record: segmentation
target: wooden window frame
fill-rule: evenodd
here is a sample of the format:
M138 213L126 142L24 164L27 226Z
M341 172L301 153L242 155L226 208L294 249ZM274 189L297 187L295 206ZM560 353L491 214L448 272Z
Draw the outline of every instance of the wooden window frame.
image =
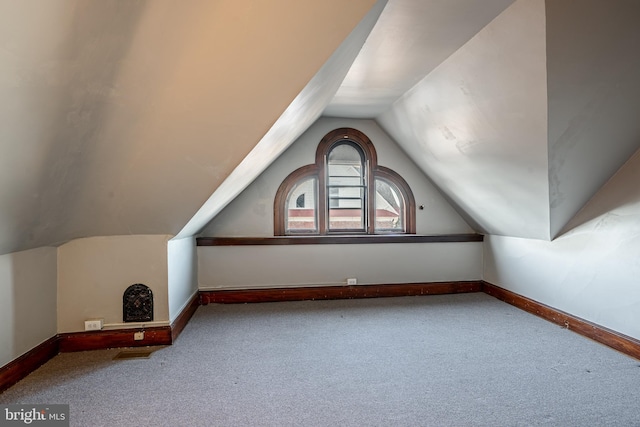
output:
M295 170L285 178L277 190L274 202L274 236L304 236L357 234L362 235L375 235L375 204L376 178L380 178L394 184L400 192L404 200L405 231L394 234L416 234L416 206L414 196L407 182L396 172L388 168L378 165L375 147L369 138L359 130L351 128L340 128L327 133L317 146L315 157L315 163L303 166ZM365 232L356 233L352 232L328 231L327 222L328 218L327 209L326 185L327 175L326 170L327 158L333 147L344 142L357 145L361 149L364 156L365 175L367 180L367 198ZM287 198L291 190L301 181L310 178L315 178L318 183L316 206L317 233L287 233L286 220ZM379 235L387 235L395 233L379 233Z

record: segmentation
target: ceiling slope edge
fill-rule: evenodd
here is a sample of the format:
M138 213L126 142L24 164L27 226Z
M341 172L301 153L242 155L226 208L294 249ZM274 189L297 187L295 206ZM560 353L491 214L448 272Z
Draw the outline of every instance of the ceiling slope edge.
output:
M374 26L388 0L378 0L373 7L294 100L256 145L221 184L174 238L179 239L191 237L197 234L236 197L248 186L304 132L318 119L335 94Z

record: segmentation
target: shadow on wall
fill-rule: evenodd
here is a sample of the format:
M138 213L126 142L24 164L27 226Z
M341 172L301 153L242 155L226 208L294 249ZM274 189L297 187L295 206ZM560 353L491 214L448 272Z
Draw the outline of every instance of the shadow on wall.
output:
M571 232L578 233L587 229L598 230L617 217L621 218L631 215L640 215L640 188L637 184L640 180L640 151L639 149L578 213L562 230L559 237Z
M0 319L0 366L2 366L57 334L57 290L56 286L57 274L57 249L52 247L44 247L37 249L9 254L0 256Z

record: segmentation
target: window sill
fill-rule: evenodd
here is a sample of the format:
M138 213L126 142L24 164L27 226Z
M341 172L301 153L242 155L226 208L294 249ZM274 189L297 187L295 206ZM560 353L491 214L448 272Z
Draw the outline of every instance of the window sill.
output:
M329 244L371 244L394 243L435 243L458 242L482 242L484 237L482 234L457 234L435 235L395 234L387 234L383 235L341 235L319 236L287 236L265 237L203 237L197 238L197 246L229 246L252 245L306 245Z

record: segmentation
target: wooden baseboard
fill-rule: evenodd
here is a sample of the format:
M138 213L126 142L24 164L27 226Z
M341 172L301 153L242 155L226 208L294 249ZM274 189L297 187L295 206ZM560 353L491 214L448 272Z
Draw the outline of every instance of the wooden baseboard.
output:
M16 359L10 362L6 365L0 368L0 393L7 389L25 377L52 358L59 353L59 340L57 335L42 343Z
M314 287L300 287L267 289L227 290L206 290L200 291L200 304L205 305L212 303L247 303L316 300L343 299L407 296L430 295L460 293L481 292L482 285L480 281L463 281L461 282L444 282L397 284Z
M188 303L182 311L176 318L171 325L171 334L172 342L176 340L187 324L196 311L200 304L200 300L199 293L195 293Z
M553 308L528 298L502 288L487 282L482 282L482 290L487 294L537 316L573 331L577 333L621 352L633 358L640 359L640 341L588 321Z
M162 327L141 328L95 331L85 332L65 333L59 334L59 352L71 352L126 347L152 346L161 345L170 345L172 342L172 332L170 326L160 326ZM134 333L144 331L144 338L141 340L134 340Z

